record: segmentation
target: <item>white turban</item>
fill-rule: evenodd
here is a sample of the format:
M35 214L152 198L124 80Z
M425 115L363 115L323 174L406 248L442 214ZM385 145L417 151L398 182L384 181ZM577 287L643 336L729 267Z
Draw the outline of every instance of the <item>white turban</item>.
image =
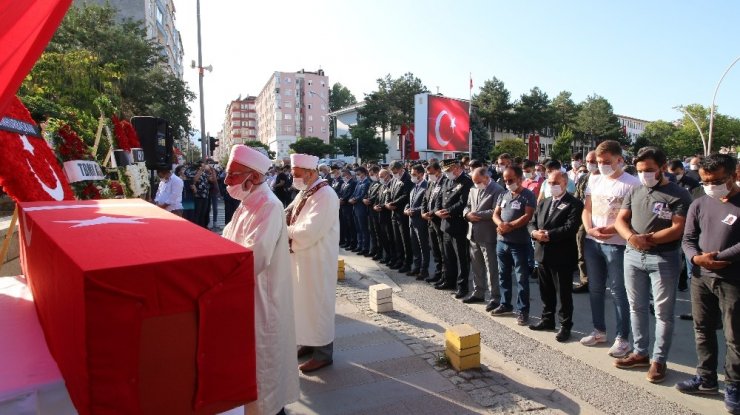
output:
M271 160L266 156L253 148L243 145L234 145L231 150L231 151L227 167L233 162L239 163L256 171L263 175L268 171L272 164Z
M304 154L291 154L290 158L291 160L291 166L306 169L313 170L317 169L318 162L319 158L315 156Z

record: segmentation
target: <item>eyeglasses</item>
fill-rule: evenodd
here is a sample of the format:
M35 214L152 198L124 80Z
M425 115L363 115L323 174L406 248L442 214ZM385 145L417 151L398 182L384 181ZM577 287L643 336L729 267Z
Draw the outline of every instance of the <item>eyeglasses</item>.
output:
M729 180L729 176L725 178L716 180L709 182L703 182L703 184L708 185L715 185L715 186L724 184Z

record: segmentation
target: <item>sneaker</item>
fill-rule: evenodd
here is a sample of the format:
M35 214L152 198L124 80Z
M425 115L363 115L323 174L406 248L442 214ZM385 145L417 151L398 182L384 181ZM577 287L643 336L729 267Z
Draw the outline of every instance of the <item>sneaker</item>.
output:
M619 337L617 337L612 347L609 349L608 354L613 357L618 358L626 356L632 349L628 341Z
M507 314L511 314L513 310L513 307L502 304L501 304L491 312L491 315L496 316L506 315Z
M650 366L650 368L646 376L647 380L652 383L660 383L664 381L666 376L667 368L666 364L653 361Z
M718 394L718 380L710 381L698 375L690 379L680 382L676 385L676 389L682 393L693 394Z
M614 366L620 369L629 369L641 367L650 367L650 361L648 356L643 356L636 353L631 353L624 357L619 358L614 361Z
M730 383L726 383L725 390L725 396L724 401L726 410L732 414L740 414L740 403L738 395L738 390L736 384Z
M606 333L598 330L594 329L591 334L581 339L580 343L585 346L594 346L601 343L606 343L607 339L606 338Z
M519 313L517 317L517 324L520 326L526 326L528 323L528 318L529 320L528 313Z

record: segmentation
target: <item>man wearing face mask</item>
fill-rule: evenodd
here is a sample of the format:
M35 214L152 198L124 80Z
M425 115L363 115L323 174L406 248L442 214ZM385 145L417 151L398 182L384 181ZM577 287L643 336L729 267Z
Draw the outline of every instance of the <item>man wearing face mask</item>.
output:
M510 154L506 153L502 153L502 154L498 156L497 161L496 173L498 174L497 184L505 188L505 184L503 181L503 173L506 168L512 164L512 158Z
M666 168L666 157L662 150L655 147L642 147L638 153L634 163L642 186L633 188L625 198L615 223L616 230L627 242L624 257L624 274L626 290L630 306L631 323L634 342L634 352L613 362L617 368L626 369L650 366L646 379L652 383L660 383L665 379L667 357L672 339L677 285L681 267L680 243L691 198L688 192L677 184L669 181L663 174ZM651 360L648 353L649 339L649 309L651 292L654 300L655 328L655 342Z
M669 162L668 167L669 171L676 176L677 184L681 186L694 196L694 191L700 187L700 183L689 175L684 168L683 163L679 160L676 159ZM697 198L703 195L703 193L700 193L693 198Z
M411 180L414 185L410 193L409 201L404 210L404 214L410 218L410 226L411 244L413 255L413 269L406 274L415 277L418 281L429 277L428 272L430 255L429 250L428 222L421 217L424 195L428 186L427 182L424 178L424 167L420 164L415 164L411 170Z
M369 168L369 177L371 182L368 188L367 196L361 201L367 207L369 216L370 251L373 260L378 260L382 259L381 234L379 214L374 208L378 203L382 184L380 183L378 175L380 171L380 166L374 165Z
M333 165L331 168L329 179L327 181L339 198L339 194L340 196L341 188L343 183L341 179L340 170L339 166Z
M609 281L615 309L616 325L616 338L608 354L617 358L626 356L631 350L629 339L631 329L630 325L629 306L624 283L624 253L626 240L617 233L614 224L625 197L631 192L632 188L641 186L638 178L624 172L621 166L624 161L620 144L612 140L606 140L598 145L595 151L600 173L590 178L586 189L583 216L583 223L587 234L584 251L589 280L589 292L594 330L579 342L585 346L594 346L607 342L605 315L604 310L606 301L605 297L607 281Z
M562 164L557 160L549 160L545 165L546 173L545 177L549 177L550 174L555 171L562 171ZM545 198L553 196L552 195L547 181L543 181L538 198L538 202ZM576 190L575 183L569 176L566 192L574 194Z
M577 265L577 249L576 234L581 224L582 204L578 199L565 191L568 179L566 174L556 171L549 176L548 181L552 189L553 196L540 202L527 228L536 245L534 254L538 263L538 277L543 308L541 321L537 324L528 326L533 330L555 330L555 315L558 295L560 299L560 309L559 313L560 329L556 336L556 341L565 342L570 338L573 321L573 304L571 292L572 286L572 274Z
M232 219L223 231L223 237L253 250L255 285L255 323L256 371L258 383L258 400L246 405L246 413L275 414L281 413L283 407L297 400L299 396L299 384L294 364L296 356L296 330L294 318L294 281L290 266L288 234L282 203L265 183L264 176L271 164L270 160L258 151L243 145L236 145L232 147L226 173L225 183L229 194L240 202Z
M335 336L336 270L338 258L339 223L338 219L339 203L338 199L327 183L319 178L317 169L318 157L302 154L291 154L291 162L294 179L294 186L301 192L287 210L287 216L290 256L295 282L294 296L295 302L296 339L299 346L298 358L311 356L310 360L300 365L299 369L304 373L313 372L333 363L333 341Z
M475 187L471 189L466 207L463 213L465 218L469 222L467 237L469 241L471 264L473 275L473 293L462 302L466 303L484 302L487 290L490 294L490 300L485 310L489 312L499 306L500 294L498 272L498 266L496 254L496 226L492 220L493 210L499 197L505 190L491 179L488 175L487 169L481 167L473 171L472 179Z
M527 230L527 226L534 213L537 203L533 193L522 186L522 169L515 165L504 170L504 180L507 191L499 197L493 216L493 221L497 226L497 254L501 295L500 305L491 312L494 317L508 314L513 311L512 300L512 278L516 278L518 289L517 302L517 324L523 326L528 324L530 303L529 294L529 280L530 274L528 260L531 244L531 240Z
M444 282L445 269L444 244L444 237L441 227L441 218L435 214L437 210L441 209L443 189L445 188L447 179L442 172L440 164L435 161L429 163L426 170L429 183L424 196L422 211L422 218L428 221L429 225L428 229L432 248L432 253L435 260L435 273L424 281L434 284Z
M452 158L443 162L442 169L447 179L447 183L442 192L442 201L441 208L434 213L442 220L441 229L444 233L444 248L446 263L444 280L434 287L442 289L457 287L455 298L461 299L468 295L469 289L469 244L466 236L468 226L464 219L463 214L473 182L464 172L460 163Z
M340 246L350 251L357 251L357 235L355 230L354 221L353 205L349 201L354 193L357 183L352 175L351 171L347 169L343 169L341 173L342 180L342 184L339 195L341 220L340 225Z
M586 233L585 228L582 223L577 234L578 256L578 260L579 282L574 284L572 293L588 293L588 278L584 252L585 252L585 243ZM586 156L586 173L579 178L576 183L576 189L574 196L583 203L585 203L585 193L590 177L600 175L595 151L589 151Z
M403 161L395 161L389 166L394 178L391 190L390 199L386 202L385 207L392 212L393 227L396 246L396 251L399 256L398 261L394 264L389 265L392 269L396 269L401 273L410 272L413 259L409 226L409 217L403 214L403 208L408 203L410 192L414 185L411 181L411 177L404 167Z
M718 346L716 331L721 325L726 343L725 371L725 407L731 413L740 413L740 398L738 391L740 380L740 317L737 307L740 295L740 188L737 183L737 160L729 154L712 154L701 160L699 172L706 195L696 200L689 209L682 244L683 250L692 263L700 267L700 276L691 280L691 296L697 359L696 377L679 383L675 387L682 392L692 394L716 394L718 390L717 374Z
M534 193L536 197L538 197L542 185L545 180L544 178L537 175L535 171L536 165L533 161L527 160L522 165L524 181L523 182L523 186Z
M579 167L583 164L583 155L581 152L574 153L571 158L571 169L567 172L569 180L573 182L577 182L578 177L577 176Z
M385 169L381 169L378 175L381 185L379 192L377 203L372 210L378 213L380 225L379 231L380 233L380 246L384 252L383 258L379 262L388 266L395 265L398 260L395 239L392 215L393 211L387 208L386 205L391 199L393 179L391 173Z
M353 206L354 222L356 232L357 248L358 254L367 257L372 256L370 253L370 239L368 219L369 219L367 206L362 201L366 198L369 188L371 182L368 176L368 170L362 166L354 169L357 176L357 183L353 196L349 199L349 203Z
M689 170L685 174L695 180L701 183L701 178L699 174L699 167L702 160L704 156L696 156L690 159L689 166Z

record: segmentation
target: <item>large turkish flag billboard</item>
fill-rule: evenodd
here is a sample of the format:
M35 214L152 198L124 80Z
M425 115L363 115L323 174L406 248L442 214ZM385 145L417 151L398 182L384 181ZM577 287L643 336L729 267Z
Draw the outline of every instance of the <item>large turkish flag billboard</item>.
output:
M416 150L458 152L468 152L470 127L469 118L469 103L461 100L428 94L418 94L415 98L415 123L417 127L416 136Z

